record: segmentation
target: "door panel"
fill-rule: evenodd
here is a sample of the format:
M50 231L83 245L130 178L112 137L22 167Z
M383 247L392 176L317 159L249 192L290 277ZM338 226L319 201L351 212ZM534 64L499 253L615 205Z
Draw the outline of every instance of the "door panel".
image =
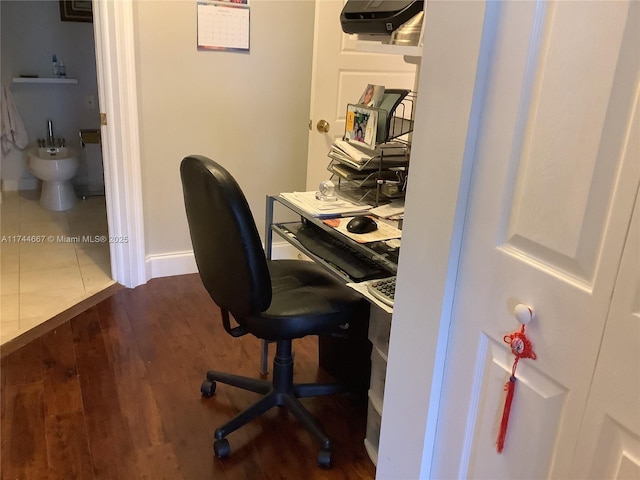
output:
M452 322L434 457L434 478L567 478L596 362L640 172L638 153L626 150L638 85L637 24L637 6L626 2L502 2L476 152ZM503 337L519 328L512 311L520 303L533 306L537 317L526 327L538 359L524 359L518 363L516 387L504 451L498 455L495 444L505 399L503 386L509 379L514 358Z
M636 198L636 206L611 304L601 350L586 410L573 465L573 478L635 479L640 478L640 357L640 239L640 205ZM640 145L637 134L632 142L632 147L638 152ZM640 126L636 121L636 132Z
M585 453L580 453L580 462L590 467L586 476L577 476L573 478L585 478L619 480L632 480L640 478L640 443L637 431L632 433L623 425L615 421L612 417L605 415L602 419L601 429L597 434L597 457L589 456Z
M309 134L309 147L307 167L307 190L316 190L321 181L329 178L330 174L327 170L329 159L327 155L333 142L344 135L347 104L358 101L367 84L376 84L391 88L403 88L414 89L416 66L405 62L402 56L382 53L370 53L356 50L357 40L355 35L347 35L342 32L339 18L345 0L316 0L316 15L311 107L310 111L311 127ZM330 122L330 130L326 133L319 132L315 127L320 119Z
M480 368L473 380L476 394L472 396L470 403L470 415L466 422L476 426L467 432L469 438L465 439L462 457L467 459L468 465L464 468L472 473L471 478L511 479L523 477L521 472L527 472L526 478L543 478L548 470L554 446L554 442L568 393L567 389L555 381L533 365L521 363L518 368L518 402L512 406L511 415L519 420L509 425L509 443L514 439L527 439L522 443L512 448L527 448L527 455L521 458L516 466L504 462L505 470L495 470L495 465L485 462L485 458L495 456L495 439L502 412L500 408L485 408L490 405L504 405L504 396L505 372L511 373L513 358L510 350L504 348L504 344L481 331L476 365ZM494 442L483 442L485 438L493 438ZM542 417L546 422L539 422Z
M527 71L518 119L522 119L522 133L516 131L514 137L522 136L520 151L514 151L512 158L516 170L515 194L513 199L507 199L505 206L510 209L506 231L507 244L512 251L546 265L559 275L584 283L590 289L602 241L602 236L608 203L601 200L610 195L616 170L609 168L611 157L620 157L619 146L624 138L625 131L616 131L607 124L616 120L606 117L618 66L618 58L625 26L628 6L622 3L579 9L569 2L550 3L546 11L540 9L534 20L543 24L539 34L531 42L529 51L539 51L539 62ZM633 88L625 91L627 106L633 102ZM597 75L589 73L595 64L598 70Z

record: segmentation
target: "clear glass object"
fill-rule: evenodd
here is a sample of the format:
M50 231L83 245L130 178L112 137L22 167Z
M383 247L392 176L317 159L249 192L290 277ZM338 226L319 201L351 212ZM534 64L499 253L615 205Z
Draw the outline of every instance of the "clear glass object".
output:
M335 193L335 184L330 180L325 180L320 183L319 187L319 191L316 192L316 199L324 201L334 201L338 199Z

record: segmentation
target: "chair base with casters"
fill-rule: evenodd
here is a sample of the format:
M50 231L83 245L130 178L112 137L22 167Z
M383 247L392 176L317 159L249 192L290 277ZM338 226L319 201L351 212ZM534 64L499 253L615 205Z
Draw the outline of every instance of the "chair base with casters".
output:
M210 398L216 391L216 382L219 382L264 395L259 401L226 423L215 430L214 450L216 457L223 458L231 454L231 448L226 436L276 406L287 408L306 429L318 440L320 447L317 460L319 465L323 467L329 467L331 463L331 440L314 416L299 402L298 398L325 395L342 392L346 390L341 384L293 384L293 361L291 341L277 341L273 368L273 381L262 380L215 371L207 371L207 379L202 383L201 390L203 397Z

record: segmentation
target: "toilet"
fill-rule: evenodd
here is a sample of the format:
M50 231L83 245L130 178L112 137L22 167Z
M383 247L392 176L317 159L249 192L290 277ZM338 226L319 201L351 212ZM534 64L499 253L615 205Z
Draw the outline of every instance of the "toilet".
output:
M80 165L80 161L76 151L68 147L39 147L35 145L26 151L26 165L31 174L42 181L40 205L48 210L59 211L68 210L76 204L76 198L73 187L70 181L77 173Z

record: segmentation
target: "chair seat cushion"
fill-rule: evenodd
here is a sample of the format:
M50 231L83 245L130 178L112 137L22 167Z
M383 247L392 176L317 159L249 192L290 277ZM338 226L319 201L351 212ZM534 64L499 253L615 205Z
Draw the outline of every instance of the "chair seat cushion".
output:
M368 316L368 304L361 295L345 285L322 267L312 262L300 260L271 260L268 264L272 285L272 300L268 309L262 313L254 314L238 320L247 331L260 338L268 340L284 340L339 331L349 322Z

